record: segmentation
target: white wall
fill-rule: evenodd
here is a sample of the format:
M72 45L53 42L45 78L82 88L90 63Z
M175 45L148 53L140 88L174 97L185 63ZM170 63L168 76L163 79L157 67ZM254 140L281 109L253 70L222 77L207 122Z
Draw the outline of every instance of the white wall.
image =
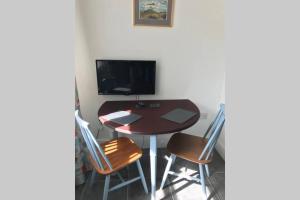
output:
M208 113L208 120L200 119L199 122L184 132L201 136L208 126L218 108L224 77L224 46L223 41L224 37L223 22L223 0L207 1L203 0L175 1L173 27L169 28L155 27L143 27L133 26L132 18L133 12L133 0L77 0L77 25L76 78L83 116L90 121L94 132L100 127L97 118L97 110L105 100L119 100L132 99L136 97L116 96L98 96L97 91L95 59L155 59L157 63L157 94L152 96L141 96L140 99L166 99L187 98L191 100L199 107L201 112ZM159 146L165 145L170 135L166 135L159 138ZM134 138L141 146L143 137ZM100 136L106 139L111 135L107 133ZM148 138L145 137L144 146L148 144Z
M97 114L96 114L98 107L98 100L96 96L95 97L95 92L96 88L94 82L94 69L92 68L93 64L93 60L90 54L90 50L88 46L87 37L84 26L84 17L82 13L80 3L84 2L81 0L76 0L76 24L75 29L76 27L75 48L75 72L79 98L80 102L81 112L84 118L91 123L94 131L97 123Z

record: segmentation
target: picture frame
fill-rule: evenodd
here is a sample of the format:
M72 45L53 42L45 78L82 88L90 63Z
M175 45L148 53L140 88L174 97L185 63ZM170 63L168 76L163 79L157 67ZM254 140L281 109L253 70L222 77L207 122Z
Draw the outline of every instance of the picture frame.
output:
M172 26L173 4L173 0L133 0L134 4L134 25L141 26L161 26L170 27Z

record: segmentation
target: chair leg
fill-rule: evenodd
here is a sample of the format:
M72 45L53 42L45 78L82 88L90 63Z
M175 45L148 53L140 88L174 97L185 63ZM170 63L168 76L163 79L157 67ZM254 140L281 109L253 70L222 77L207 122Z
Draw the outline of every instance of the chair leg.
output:
M105 179L105 182L103 194L103 200L107 200L107 198L109 190L110 176L111 175L107 175Z
M173 154L172 153L167 164L163 177L161 184L160 189L163 189L164 185L168 175L168 173L172 164L173 164L176 158L177 157Z
M139 160L136 161L137 166L141 179L144 189L146 194L148 194L148 190L144 175L141 165Z
M172 161L171 165L173 165L175 161L176 156Z
M96 174L96 170L94 168L91 175L91 177L90 181L89 186L92 186L93 185Z
M125 181L119 172L116 173L119 178L121 181L121 182L125 182Z
M207 199L206 192L205 178L204 169L203 170L204 166L204 165L199 164L200 178L202 190L204 195L205 199Z
M210 173L208 164L205 164L206 173L207 177L210 177Z

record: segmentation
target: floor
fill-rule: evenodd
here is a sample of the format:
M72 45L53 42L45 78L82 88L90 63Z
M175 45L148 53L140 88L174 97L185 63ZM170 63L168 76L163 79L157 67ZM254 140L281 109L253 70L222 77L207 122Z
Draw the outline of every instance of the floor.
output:
M200 184L193 181L188 181L184 179L180 179L177 177L169 175L163 190L157 190L157 199L166 200L202 200L201 195L202 193ZM206 179L206 183L208 196L208 200L225 200L225 162L215 151L214 156L214 161L209 165L211 176ZM75 188L76 193L75 196L75 200L101 200L102 198L105 177L101 175L96 176L94 183L90 185L90 174L87 174L87 180L85 184L80 185ZM109 193L108 196L108 200L150 200L150 193L145 194L142 184L139 180L129 185ZM170 170L180 173L186 173L189 175L195 175L198 171L198 165L191 163L177 157L175 163ZM158 149L157 154L157 188L159 188L167 161L164 157L169 155L165 149ZM145 176L149 192L150 190L150 168L149 149L144 149L143 157L141 159L141 163ZM124 179L130 179L138 176L138 171L135 163L120 171ZM110 187L120 183L118 176L111 176Z

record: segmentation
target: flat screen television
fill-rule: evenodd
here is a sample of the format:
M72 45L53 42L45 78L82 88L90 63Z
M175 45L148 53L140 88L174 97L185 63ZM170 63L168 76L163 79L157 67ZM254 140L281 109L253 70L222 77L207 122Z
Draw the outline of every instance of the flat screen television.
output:
M101 95L138 95L155 94L155 81L156 65L156 61L148 60L96 60L96 70L97 74L98 94Z

